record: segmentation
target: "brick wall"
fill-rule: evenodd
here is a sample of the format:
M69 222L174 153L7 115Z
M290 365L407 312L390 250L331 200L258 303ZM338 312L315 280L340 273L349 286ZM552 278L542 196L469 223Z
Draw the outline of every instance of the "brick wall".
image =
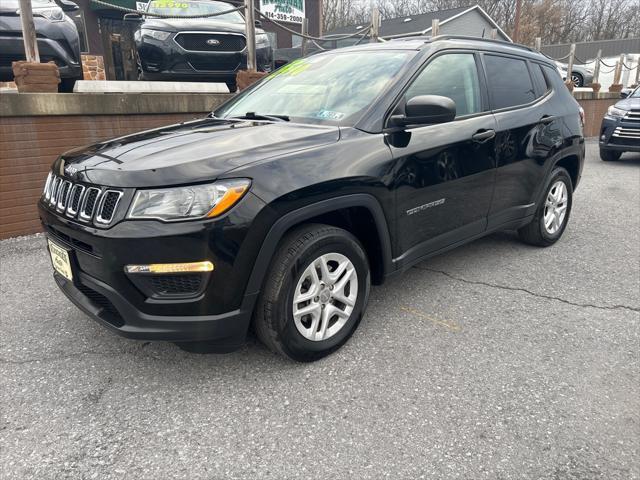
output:
M617 96L613 98L583 100L579 99L578 100L585 112L585 121L584 136L587 137L598 136L602 120L609 106L614 104L621 99Z
M39 232L40 226L36 205L41 194L45 178L52 163L60 154L74 147L85 145L106 139L198 117L205 116L201 113L179 114L119 115L92 115L9 117L0 116L0 239Z

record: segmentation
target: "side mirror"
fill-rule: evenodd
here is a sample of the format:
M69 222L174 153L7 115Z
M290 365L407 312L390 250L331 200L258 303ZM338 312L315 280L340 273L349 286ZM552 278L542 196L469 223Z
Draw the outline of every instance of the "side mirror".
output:
M255 27L261 28L262 26L262 21L260 20L256 20L254 21Z
M143 18L141 14L135 13L128 13L124 15L123 20L126 22L138 23L142 23L143 22Z
M435 95L420 95L412 98L408 100L405 106L405 115L395 115L391 117L392 124L397 126L439 124L452 121L456 115L456 108L455 103L451 98Z
M629 90L622 90L620 93L620 98L627 98L629 96L630 92Z
M80 8L77 4L69 0L57 0L56 2L64 12L71 12L79 10Z

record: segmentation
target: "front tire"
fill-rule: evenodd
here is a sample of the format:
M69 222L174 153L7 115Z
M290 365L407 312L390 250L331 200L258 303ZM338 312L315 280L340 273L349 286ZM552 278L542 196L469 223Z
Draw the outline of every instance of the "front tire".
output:
M600 157L602 161L616 161L620 159L622 152L614 150L609 150L601 148L600 147L599 154L600 152Z
M536 246L547 247L558 241L562 235L568 223L572 205L572 197L573 191L571 178L566 170L560 166L553 170L545 188L545 193L537 209L533 219L529 224L519 229L518 234L523 242Z
M318 224L300 226L285 237L271 264L254 316L254 326L258 338L271 350L297 361L308 362L323 358L341 347L350 337L356 329L366 308L370 287L370 271L366 254L359 241L347 231L336 227Z

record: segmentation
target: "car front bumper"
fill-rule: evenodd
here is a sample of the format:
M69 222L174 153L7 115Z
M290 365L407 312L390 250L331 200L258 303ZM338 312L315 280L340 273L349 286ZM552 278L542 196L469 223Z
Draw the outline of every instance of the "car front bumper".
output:
M601 149L628 152L636 152L640 151L640 112L636 111L630 111L623 117L611 117L607 115L603 118L600 131L599 140L599 145Z
M136 43L139 63L139 67L146 79L155 80L212 81L234 81L237 70L247 69L247 53L246 48L241 51L190 51L184 49L174 41L175 33L163 41L142 36L137 36ZM256 52L256 58L258 71L271 71L273 63L273 50L269 47L257 47Z
M38 38L37 42L40 56L41 62L46 62L53 61L58 67L61 78L82 78L82 69L81 64L64 49L59 42L46 38ZM0 68L0 79L8 81L13 79L12 62L15 61L25 60L24 47L22 36L4 36L0 32L0 53L1 57Z
M249 325L254 304L259 292L246 292L246 286L258 246L246 247L244 241L249 225L246 219L251 219L264 207L261 201L249 193L231 212L218 221L198 221L164 224L154 221L125 221L103 230L80 224L53 211L40 201L39 206L40 217L48 239L68 252L73 277L70 281L55 271L54 278L59 288L74 304L89 316L116 333L129 338L178 342L209 341L220 351L230 351L242 345ZM125 272L125 265L160 263L195 262L205 260L212 261L215 270L201 276L201 287L188 294L177 295L154 291L144 277Z

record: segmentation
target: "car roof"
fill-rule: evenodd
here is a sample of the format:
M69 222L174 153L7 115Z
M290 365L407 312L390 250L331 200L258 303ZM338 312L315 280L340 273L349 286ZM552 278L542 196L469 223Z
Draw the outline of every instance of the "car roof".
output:
M434 37L424 36L416 36L400 38L378 43L370 43L340 48L339 51L396 50L420 50L436 46L445 48L449 47L456 48L467 48L487 50L498 53L504 53L513 54L547 62L553 62L550 58L539 52L527 46L500 40L496 40L477 37L452 35L442 35Z

